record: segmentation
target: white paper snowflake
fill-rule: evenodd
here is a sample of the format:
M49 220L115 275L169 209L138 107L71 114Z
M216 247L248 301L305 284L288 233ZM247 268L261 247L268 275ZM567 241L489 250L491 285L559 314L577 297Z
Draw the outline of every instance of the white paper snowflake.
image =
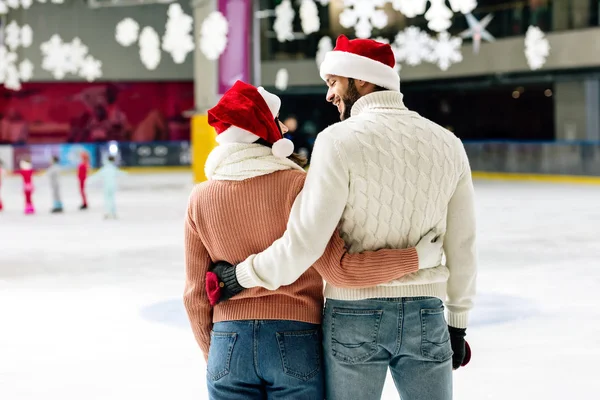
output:
M22 82L26 82L31 80L33 76L34 67L33 63L30 60L26 59L20 62L19 65L19 75L20 79Z
M316 62L318 67L321 67L320 66L323 61L325 56L328 52L333 50L333 45L332 40L329 36L324 36L319 40L318 44L318 48L316 54Z
M275 79L275 86L278 90L282 91L286 90L288 86L289 76L288 70L284 68L282 68L277 71Z
M421 15L425 13L426 7L428 0L392 0L392 7L396 10L400 12L408 18L413 18L417 16Z
M414 26L410 26L396 35L395 40L392 46L397 62L415 66L420 64L429 57L432 50L432 40L430 36L419 28Z
M29 9L33 3L33 0L21 0L21 5L23 9Z
M349 28L354 27L357 38L367 38L371 37L373 27L374 28L382 29L387 25L388 21L387 13L377 7L383 7L388 0L344 0L344 4L345 8L339 17L340 24L345 28Z
M32 28L28 25L27 24L22 27L21 28L20 33L20 37L21 45L23 48L27 48L31 46L33 41L33 32Z
M82 42L77 36L69 43L64 43L66 59L65 64L67 73L76 74L82 66L85 59L88 55L88 47L82 43Z
M467 14L472 12L477 6L477 0L449 0L450 5L453 11L458 13L459 12L463 14Z
M134 44L138 39L139 32L140 26L136 21L131 18L125 18L117 24L115 31L115 38L118 43L124 47L128 47Z
M54 78L59 80L64 78L66 75L68 67L67 54L67 49L62 39L59 35L55 34L46 42L42 43L40 47L43 56L42 65L42 69L51 72Z
M4 0L0 0L0 15L4 15L8 13L8 7Z
M19 8L20 3L19 0L5 0L6 4L11 8L15 9Z
M165 33L163 37L162 49L170 54L176 64L181 64L185 61L187 54L193 51L195 47L192 34L193 26L193 18L185 13L178 3L174 3L169 6Z
M101 77L102 75L102 62L96 59L90 55L88 55L81 64L79 71L79 76L85 78L88 82L92 82Z
M21 30L18 24L13 20L8 24L4 30L5 37L4 42L8 47L12 51L16 50L21 44Z
M325 6L329 4L330 2L330 0L319 0L320 4L323 6Z
M52 3L57 4L63 4L64 2L64 0L51 0Z
M3 45L0 45L0 83L4 83L9 66L14 65L17 59L17 55L14 53L9 51L7 47Z
M140 58L145 67L150 70L155 70L159 65L161 60L160 39L156 31L151 27L144 27L139 37L139 50Z
M201 28L201 35L199 43L199 48L208 60L217 60L224 51L227 45L227 37L229 25L227 20L219 11L213 11L203 22Z
M437 39L432 39L431 44L432 50L427 59L428 62L436 63L441 70L445 71L453 64L461 62L463 59L461 51L462 39L455 37L451 37L448 32L442 32L438 34Z
M545 63L550 51L550 45L543 31L539 28L535 26L530 26L527 31L525 38L525 55L530 69L535 70L540 69Z
M13 63L7 67L4 84L7 89L17 91L21 89L21 83L19 79L19 72L17 68Z
M429 29L436 32L443 32L447 30L452 24L451 20L453 15L452 10L445 5L445 0L430 0L431 4L430 8L425 14L425 18L429 21L428 24Z
M275 19L273 27L279 42L291 41L294 40L293 29L293 21L295 16L295 12L291 4L290 0L283 0L280 4L275 7Z
M320 21L317 7L313 0L302 0L299 11L301 22L303 32L307 35L319 31L320 27Z

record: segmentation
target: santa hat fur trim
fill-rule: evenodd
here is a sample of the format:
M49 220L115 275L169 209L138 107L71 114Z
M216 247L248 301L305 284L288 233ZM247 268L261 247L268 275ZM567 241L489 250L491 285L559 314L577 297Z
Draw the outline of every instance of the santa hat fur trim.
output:
M349 40L345 35L340 35L333 50L327 53L320 67L320 76L325 81L327 75L334 75L366 81L390 90L400 91L400 79L398 74L395 69L395 60L393 52L390 46L370 39L359 39Z

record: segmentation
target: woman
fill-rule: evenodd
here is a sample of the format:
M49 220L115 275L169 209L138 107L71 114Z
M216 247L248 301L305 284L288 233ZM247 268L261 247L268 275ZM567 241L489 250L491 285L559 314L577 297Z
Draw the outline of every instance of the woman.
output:
M305 173L297 156L293 155L293 144L282 136L288 129L278 121L280 99L265 90L238 81L209 112L209 123L216 129L218 146L209 156L204 169L209 180L197 186L190 196L185 227L186 267L186 286L184 300L194 333L207 361L208 392L211 399L323 399L324 384L321 369L321 348L320 329L323 301L323 278L339 287L367 287L387 282L419 269L419 256L435 254L427 267L434 267L441 252L441 243L430 243L434 235L428 235L414 248L399 250L385 250L352 255L346 253L344 242L336 232L319 261L294 283L275 291L268 291L261 288L249 289L227 301L210 308L218 299L218 293L211 292L211 299L206 292L206 273L212 261L222 260L235 264L264 249L283 234L294 199L302 189Z

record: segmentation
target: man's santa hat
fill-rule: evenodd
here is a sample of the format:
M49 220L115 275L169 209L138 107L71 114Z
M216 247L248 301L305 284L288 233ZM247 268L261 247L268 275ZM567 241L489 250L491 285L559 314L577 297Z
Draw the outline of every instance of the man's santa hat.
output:
M216 140L219 144L230 143L254 143L261 138L272 146L272 152L276 157L285 158L290 156L294 150L293 142L283 137L276 120L281 104L279 97L267 91L262 87L256 87L238 80L222 97L216 106L208 111L208 122L218 133Z
M350 40L344 35L340 35L337 40L335 48L326 54L323 62L320 67L320 76L325 81L327 75L334 75L361 80L383 87L390 90L400 91L400 79L398 74L395 69L396 62L394 54L390 45L369 39L356 39Z

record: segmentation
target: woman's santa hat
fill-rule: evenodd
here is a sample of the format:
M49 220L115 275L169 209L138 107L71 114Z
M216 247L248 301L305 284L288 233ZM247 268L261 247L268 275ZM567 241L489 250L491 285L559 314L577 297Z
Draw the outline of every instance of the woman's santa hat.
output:
M400 78L395 69L396 63L395 57L391 46L371 39L356 39L350 40L344 35L340 35L337 40L335 48L326 54L320 68L320 76L324 81L327 75L334 75L361 80L383 87L390 90L400 91Z
M294 150L294 145L290 140L284 138L276 120L281 104L279 97L267 91L262 87L256 87L238 80L222 97L217 105L208 111L208 122L218 133L216 140L219 144L230 143L254 143L261 138L272 146L272 152L276 157L285 158L290 156Z

